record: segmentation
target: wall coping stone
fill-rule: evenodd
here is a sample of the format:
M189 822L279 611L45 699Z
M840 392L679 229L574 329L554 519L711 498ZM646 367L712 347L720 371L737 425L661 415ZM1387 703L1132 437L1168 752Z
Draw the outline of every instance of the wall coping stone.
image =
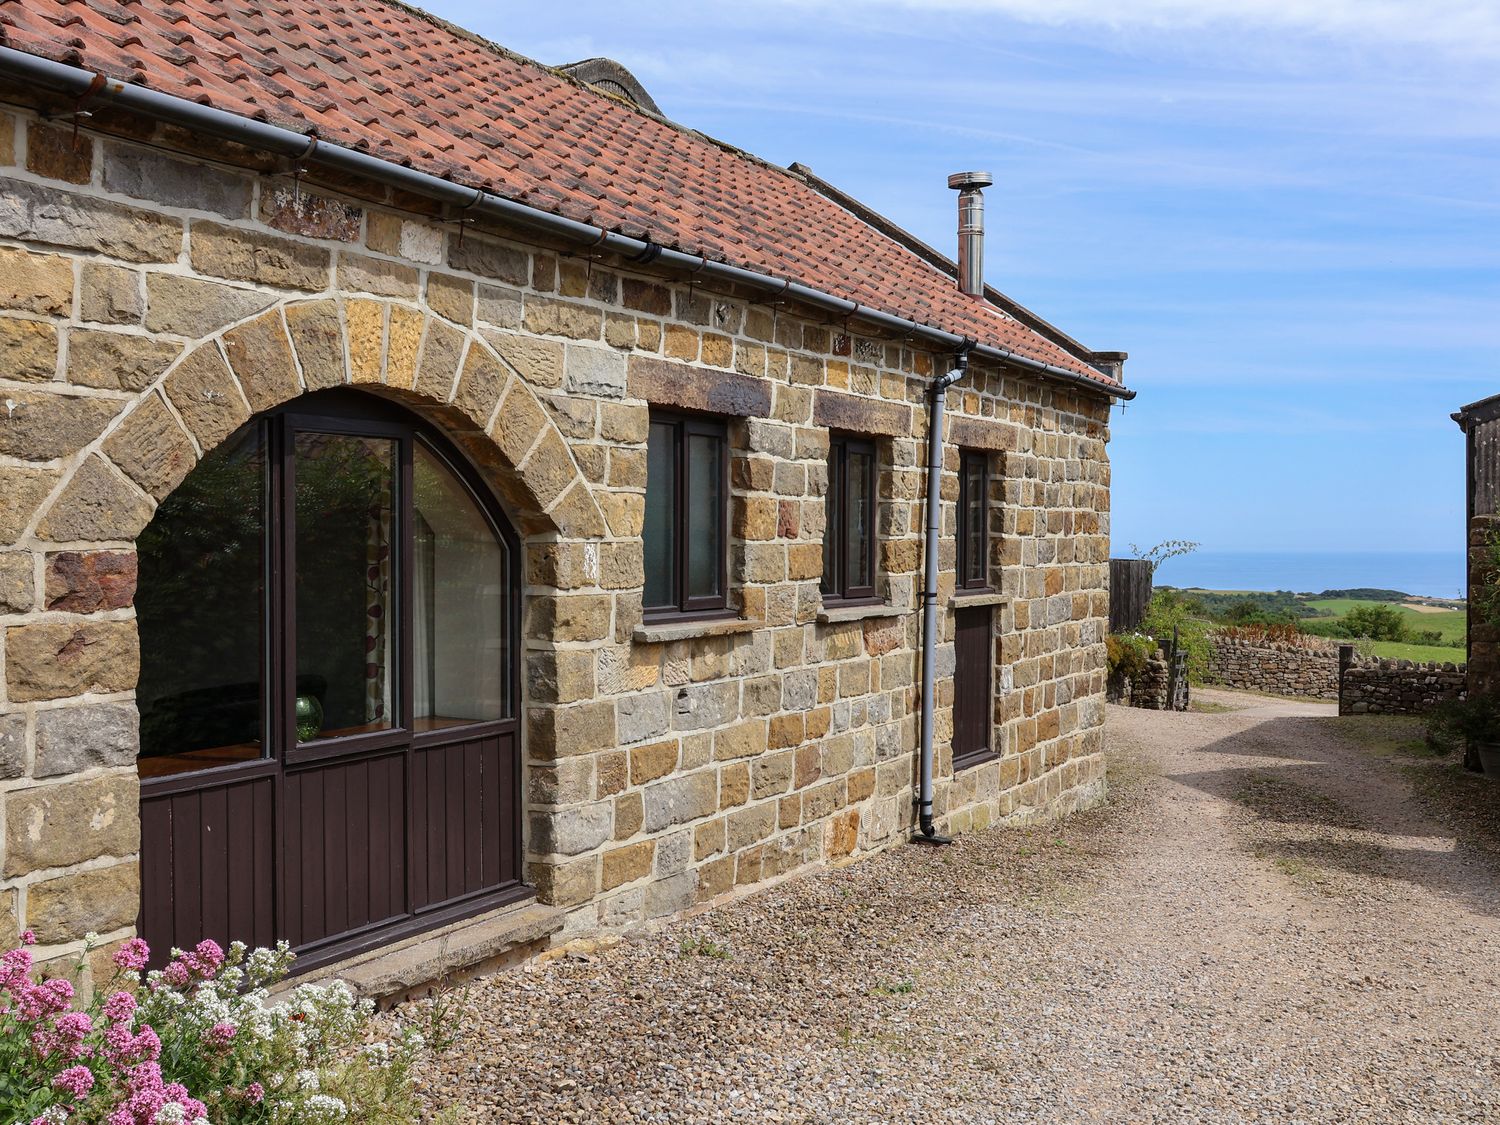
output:
M912 611L905 608L882 603L865 605L826 607L817 614L816 619L819 624L828 624L843 623L868 619L904 616Z
M757 619L726 618L655 624L644 624L635 626L632 632L632 639L637 643L665 643L682 640L710 637L748 632L764 627L765 622Z

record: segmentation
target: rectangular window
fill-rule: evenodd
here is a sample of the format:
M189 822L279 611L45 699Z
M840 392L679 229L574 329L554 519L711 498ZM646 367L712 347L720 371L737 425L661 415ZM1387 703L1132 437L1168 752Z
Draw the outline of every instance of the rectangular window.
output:
M651 616L708 613L727 609L727 428L720 420L653 412L649 430L646 505L643 533L645 573L644 611Z
M874 444L870 440L834 434L830 440L828 492L826 496L822 591L825 601L875 600L875 535L877 504L877 462Z
M989 500L988 459L986 453L963 450L960 454L956 576L957 588L970 590L985 589L989 587Z

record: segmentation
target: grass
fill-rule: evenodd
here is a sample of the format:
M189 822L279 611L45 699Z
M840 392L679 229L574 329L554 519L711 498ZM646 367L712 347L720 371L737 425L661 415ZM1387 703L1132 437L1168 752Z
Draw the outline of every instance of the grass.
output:
M1401 613L1405 626L1412 631L1437 631L1447 640L1461 640L1466 634L1466 613L1462 610L1447 610L1439 612L1422 612L1409 606L1386 602L1372 602L1345 598L1341 599L1319 599L1306 602L1308 606L1319 611L1317 617L1311 620L1326 620L1343 616L1356 607L1375 604L1393 605Z
M679 947L679 956L684 958L696 956L722 960L730 959L732 954L728 946L720 944L707 937L695 938L688 937L682 940Z
M1400 642L1380 641L1371 643L1371 648L1375 656L1386 658L1406 659L1419 662L1462 663L1466 660L1465 650L1461 648L1442 646L1430 646Z

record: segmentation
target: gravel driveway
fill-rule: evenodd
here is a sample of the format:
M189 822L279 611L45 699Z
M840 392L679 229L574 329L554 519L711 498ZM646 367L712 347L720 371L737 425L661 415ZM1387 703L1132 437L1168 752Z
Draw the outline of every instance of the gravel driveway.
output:
M483 981L452 994L459 1039L421 1073L432 1105L457 1107L461 1120L567 1122L1201 1122L1500 1121L1500 862L1429 820L1400 769L1360 749L1335 730L1330 706L1202 692L1233 711L1173 714L1110 708L1112 800L1062 824L972 834L947 850L904 848L770 889L744 901L591 954L569 956ZM401 1018L422 1018L422 1004L399 1010Z

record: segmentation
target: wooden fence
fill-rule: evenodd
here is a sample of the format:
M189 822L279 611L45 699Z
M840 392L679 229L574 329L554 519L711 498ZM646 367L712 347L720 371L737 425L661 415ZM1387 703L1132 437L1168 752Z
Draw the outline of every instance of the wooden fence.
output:
M1110 603L1109 608L1109 632L1122 633L1137 629L1145 619L1152 593L1152 565L1149 560L1114 558L1109 560Z

